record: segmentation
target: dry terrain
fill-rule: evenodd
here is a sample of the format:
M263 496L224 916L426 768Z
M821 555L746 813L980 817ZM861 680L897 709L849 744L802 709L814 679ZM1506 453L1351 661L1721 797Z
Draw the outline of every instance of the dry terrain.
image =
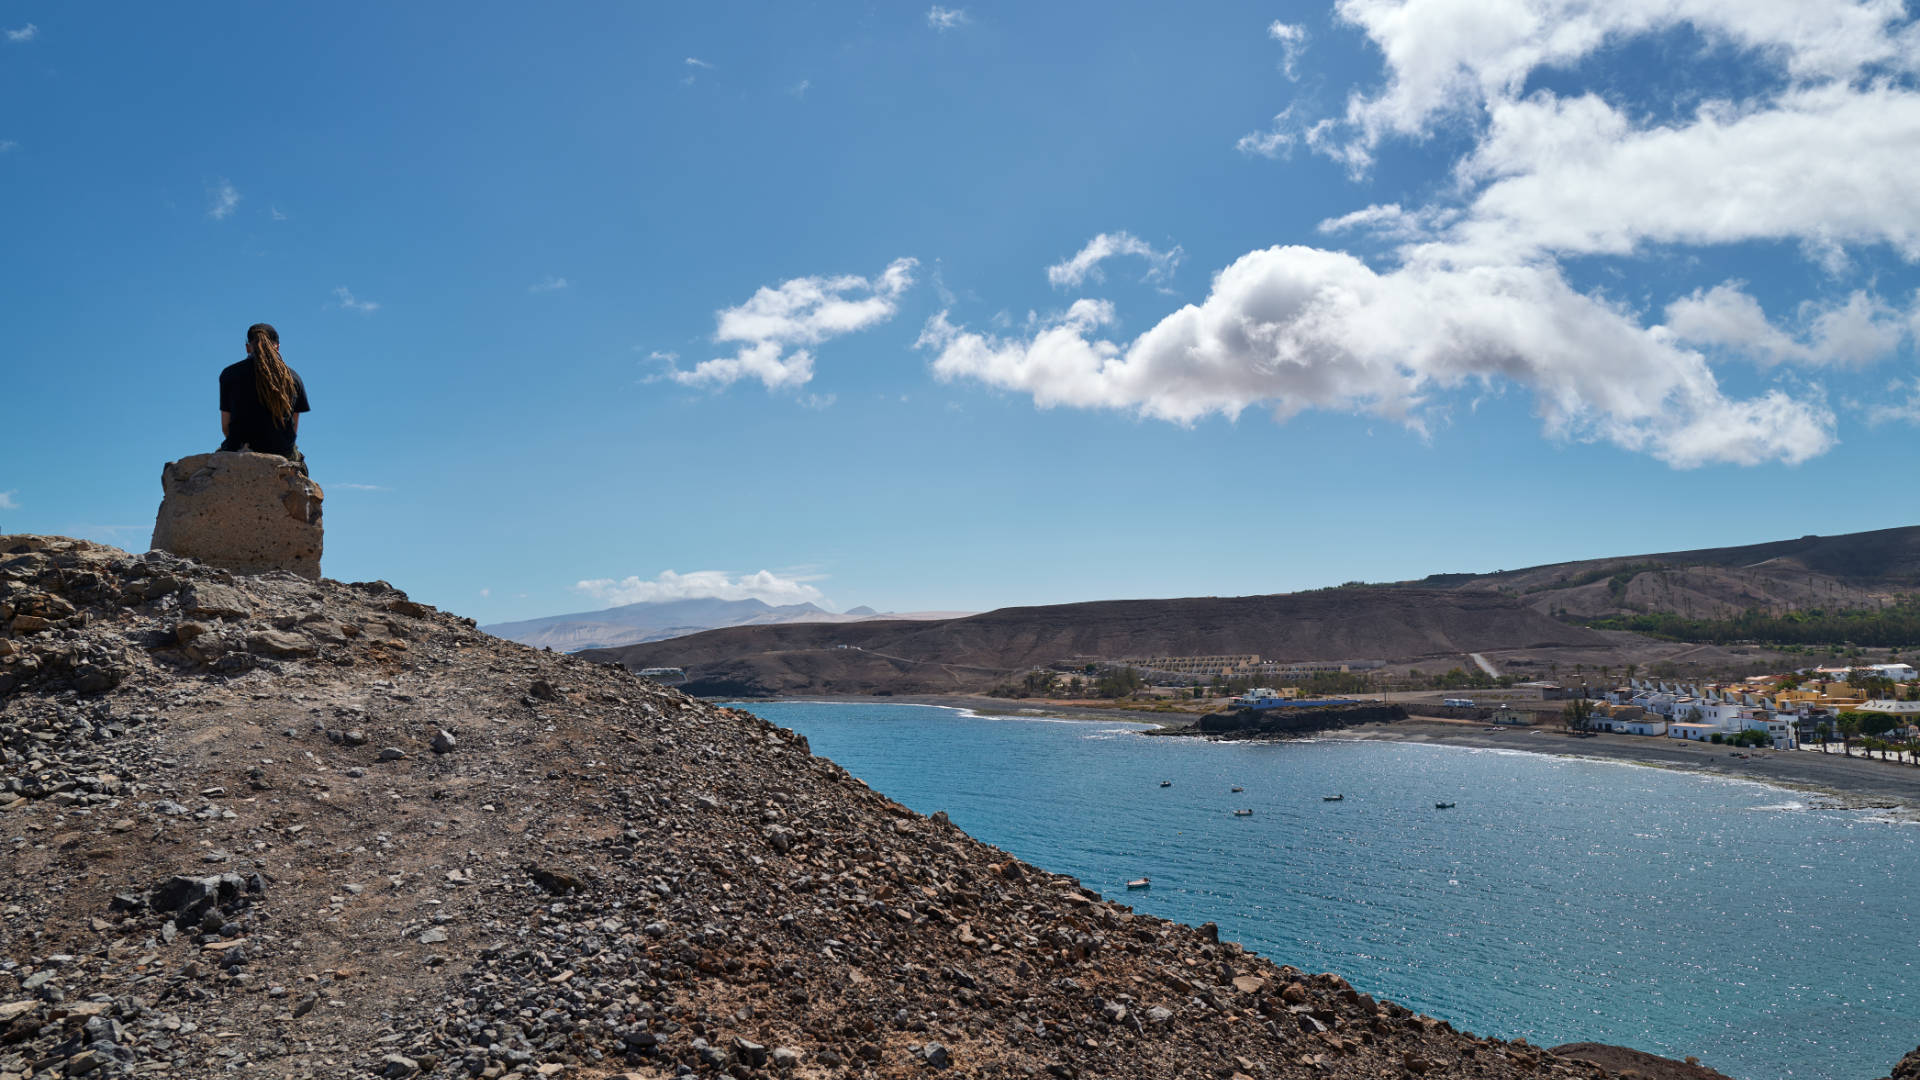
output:
M1325 975L1295 971L1196 929L1148 917L871 792L792 733L597 664L501 642L384 584L234 575L158 553L138 557L75 540L14 536L0 548L0 815L8 863L0 894L0 1078L47 1077L959 1076L1160 1078L1603 1077L1619 1073L1533 1046L1471 1036Z

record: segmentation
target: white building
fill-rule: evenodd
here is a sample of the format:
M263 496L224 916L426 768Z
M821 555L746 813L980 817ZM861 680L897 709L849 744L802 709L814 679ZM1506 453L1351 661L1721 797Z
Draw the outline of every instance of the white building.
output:
M1772 747L1776 749L1795 749L1798 745L1795 722L1792 716L1783 714L1771 715L1756 714L1745 717L1742 729L1760 731L1768 735Z
M1721 733L1716 725L1704 723L1674 722L1667 725L1667 737L1692 741L1709 741L1713 735Z

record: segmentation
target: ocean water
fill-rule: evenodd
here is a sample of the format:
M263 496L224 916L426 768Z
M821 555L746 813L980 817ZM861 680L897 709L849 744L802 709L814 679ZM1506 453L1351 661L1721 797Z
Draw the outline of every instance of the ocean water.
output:
M806 735L814 748L882 792L924 814L943 809L970 834L1152 914L1189 923L1218 922L1222 934L1277 962L1344 975L1358 988L1446 1019L1464 1030L1551 1045L1590 1039L1703 1062L1741 1080L1866 1080L1883 1075L1920 1040L1920 826L1892 823L1866 812L1819 808L1805 795L1759 784L1607 762L1425 745L1328 741L1255 744L1143 737L1129 724L988 717L928 706L780 702L739 706ZM1151 890L1126 892L1125 881L1150 875Z

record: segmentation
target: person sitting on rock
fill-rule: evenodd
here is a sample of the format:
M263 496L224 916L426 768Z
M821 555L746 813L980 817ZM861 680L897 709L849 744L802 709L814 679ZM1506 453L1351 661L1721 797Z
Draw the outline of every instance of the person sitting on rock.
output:
M221 429L225 438L219 449L223 451L250 451L282 456L297 462L304 460L296 445L300 413L311 411L302 379L281 358L277 331L270 324L258 323L248 328L246 341L247 359L224 368L219 377Z

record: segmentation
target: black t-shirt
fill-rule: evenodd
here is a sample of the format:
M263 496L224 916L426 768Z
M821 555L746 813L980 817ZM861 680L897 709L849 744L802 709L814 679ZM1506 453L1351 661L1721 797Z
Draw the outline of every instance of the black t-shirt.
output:
M250 358L228 366L219 376L220 410L230 414L226 440L221 449L234 450L244 445L256 452L288 456L296 444L293 417L284 425L278 424L261 400L256 387L253 362ZM289 368L294 384L294 414L311 411L301 378Z

